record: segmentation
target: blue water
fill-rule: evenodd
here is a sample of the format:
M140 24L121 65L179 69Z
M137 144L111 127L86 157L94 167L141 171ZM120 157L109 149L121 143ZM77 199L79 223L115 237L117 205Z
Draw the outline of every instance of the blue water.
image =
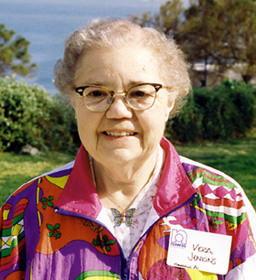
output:
M141 15L143 12L150 11L153 13L159 12L160 5L166 1L156 0L128 0L124 1L120 0L0 0L0 22L5 24L7 28L15 30L17 34L21 35L31 42L29 51L32 56L32 62L36 63L39 67L36 76L24 80L30 84L38 84L42 86L53 95L58 91L53 84L53 68L56 61L62 57L64 48L64 41L73 31L86 25L92 18L107 17L113 17L118 18L127 16L133 14Z

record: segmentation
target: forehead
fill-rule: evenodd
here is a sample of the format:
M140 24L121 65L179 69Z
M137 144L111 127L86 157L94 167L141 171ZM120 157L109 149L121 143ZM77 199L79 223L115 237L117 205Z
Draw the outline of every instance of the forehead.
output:
M81 56L77 64L75 75L75 83L85 83L98 82L102 84L111 84L119 79L126 83L127 82L161 82L160 74L160 69L157 57L152 50L134 45L127 45L117 48L100 48L87 51L84 55Z

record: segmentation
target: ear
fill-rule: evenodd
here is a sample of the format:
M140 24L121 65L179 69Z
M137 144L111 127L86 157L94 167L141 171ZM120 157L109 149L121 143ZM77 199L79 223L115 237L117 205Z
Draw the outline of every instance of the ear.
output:
M69 97L71 106L72 106L75 111L76 105L76 99L77 95L78 94L74 93L74 88L70 86L67 86L67 93Z
M70 97L70 101L71 105L75 111L76 109L76 98L75 94L72 94Z
M176 92L172 92L168 93L167 107L166 118L166 122L169 118L170 114L174 107L176 99L178 92L174 91Z
M70 96L70 103L73 109L74 109L75 115L75 119L77 119L76 106L76 97L74 94Z

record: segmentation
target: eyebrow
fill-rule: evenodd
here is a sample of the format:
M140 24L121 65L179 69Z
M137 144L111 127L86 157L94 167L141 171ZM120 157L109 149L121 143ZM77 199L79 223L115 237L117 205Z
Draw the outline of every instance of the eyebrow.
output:
M105 85L105 83L101 81L87 81L85 82L83 83L90 86L91 85L101 86Z
M106 88L111 87L111 83L108 81L104 82L106 81L99 81L95 80L97 81L87 81L83 83L84 85L89 86L97 86L108 87ZM140 80L136 81L129 81L128 84L127 89L128 89L134 86L145 83L148 83L148 81L143 81Z

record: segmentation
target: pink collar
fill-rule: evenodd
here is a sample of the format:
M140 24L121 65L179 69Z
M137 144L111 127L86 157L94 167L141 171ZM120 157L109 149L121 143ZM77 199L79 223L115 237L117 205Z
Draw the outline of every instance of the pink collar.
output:
M96 189L94 185L93 180L88 154L82 145L77 154L74 165L68 180L63 191L56 202L55 206L64 210L76 213L82 215L91 217L96 219L102 207L102 205L96 192Z
M161 147L165 150L166 154L166 158L162 172L162 175L160 180L159 185L158 191L155 197L154 203L154 207L159 216L162 216L178 207L183 204L189 199L197 192L191 183L182 165L178 154L173 146L167 139L163 137L161 141Z
M75 163L64 189L56 203L55 206L61 209L81 215L90 217L96 219L102 208L102 205L96 192L96 189L93 182L93 179L87 151L81 146L76 157ZM154 203L154 207L159 216L166 214L187 201L195 192L195 190L188 178L183 168L178 155L171 143L163 137L160 144L166 153L166 159Z

